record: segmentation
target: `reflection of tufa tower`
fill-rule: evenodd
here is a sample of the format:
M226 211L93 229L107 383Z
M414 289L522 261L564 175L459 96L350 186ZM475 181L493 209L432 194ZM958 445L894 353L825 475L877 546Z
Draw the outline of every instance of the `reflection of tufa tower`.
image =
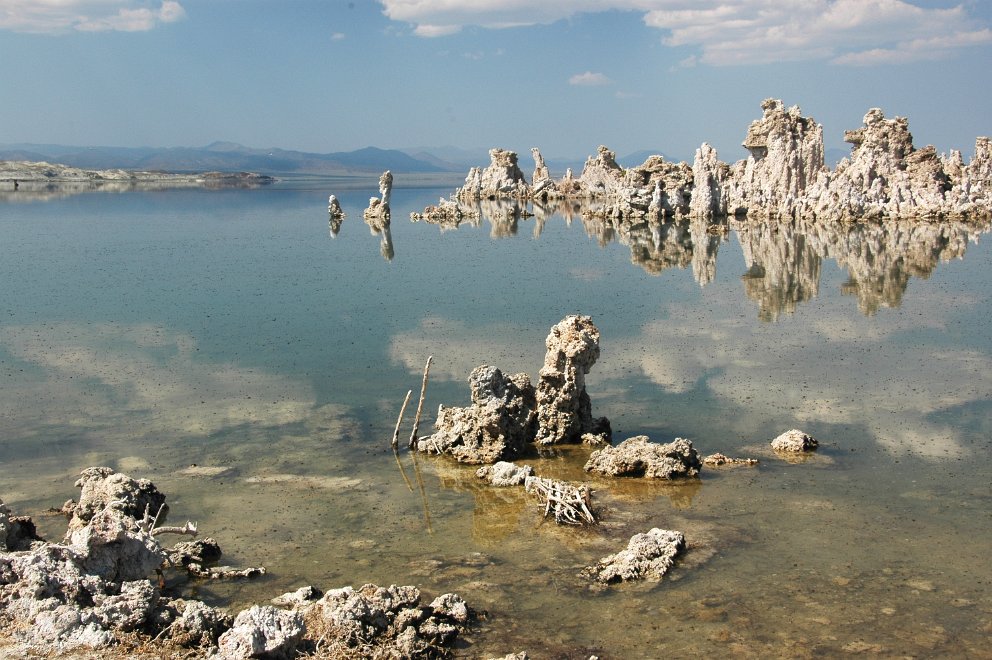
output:
M821 258L807 241L805 234L799 231L790 223L773 220L764 222L749 221L735 224L748 270L742 278L746 295L759 304L759 319L763 321L776 321L783 312L790 313L794 312L798 303L805 302L817 296L821 270Z

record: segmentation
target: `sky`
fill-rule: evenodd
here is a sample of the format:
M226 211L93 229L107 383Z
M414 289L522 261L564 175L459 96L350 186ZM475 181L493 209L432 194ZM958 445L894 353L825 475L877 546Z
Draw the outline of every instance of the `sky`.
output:
M0 144L26 143L138 147L204 146L215 141L324 153L365 147L396 148L451 146L468 149L508 148L526 156L535 145L549 158L583 158L603 143L620 156L645 149L690 161L701 142L710 142L727 162L746 156L741 143L764 98L780 98L823 125L827 149L844 148L843 131L859 127L868 108L881 107L887 116L908 116L917 148L932 143L941 152L960 148L968 161L978 135L992 135L992 0L274 0L0 0Z

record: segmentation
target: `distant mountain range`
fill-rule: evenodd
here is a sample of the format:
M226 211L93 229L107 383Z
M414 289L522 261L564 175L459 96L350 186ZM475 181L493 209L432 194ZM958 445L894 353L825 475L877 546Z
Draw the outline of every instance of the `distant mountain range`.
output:
M353 151L322 154L278 149L255 149L228 142L216 142L205 147L153 148L92 147L27 144L0 145L0 160L48 161L85 169L122 169L179 172L230 171L249 171L271 174L305 173L310 174L339 175L378 174L387 169L401 173L424 173L461 172L465 169L459 164L446 162L439 158L418 158L401 151L368 147Z
M464 173L472 166L484 167L489 164L488 149L469 150L449 146L400 149L383 149L371 147L346 152L314 153L279 149L257 149L230 142L216 142L204 147L177 147L173 148L85 147L48 144L0 144L0 160L43 161L85 169L101 170L117 168L131 170L177 172L181 173L210 171L231 172L247 171L273 175L285 174L350 175L378 174L387 169L397 173ZM552 173L563 174L566 168L573 168L576 174L580 174L584 159L554 158L545 156ZM640 151L618 159L621 165L629 167L641 164L650 155L662 152L654 151ZM521 153L520 167L529 178L532 168L529 153Z

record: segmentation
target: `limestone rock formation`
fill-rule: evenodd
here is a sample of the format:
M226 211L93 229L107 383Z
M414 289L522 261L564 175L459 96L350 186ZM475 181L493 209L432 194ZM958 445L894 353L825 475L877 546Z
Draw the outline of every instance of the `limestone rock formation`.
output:
M367 584L358 589L346 587L329 591L317 600L297 605L295 611L301 614L314 635L317 631L324 631L329 647L340 652L332 657L347 657L370 653L374 657L417 658L441 657L472 617L472 612L461 598L455 594L444 594L436 598L428 606L420 606L421 592L413 586L398 586L380 587L373 584Z
M690 214L697 217L708 217L722 215L726 215L728 209L727 194L725 183L728 177L729 168L718 159L716 150L707 143L703 143L696 152L693 164L693 182L690 205Z
M818 441L811 436L802 431L793 429L778 436L770 442L772 447L775 451L790 452L803 452L815 450L818 446Z
M703 457L702 461L703 465L714 467L725 466L753 466L759 463L758 459L749 458L729 457L719 452Z
M369 205L363 213L364 220L374 234L383 233L385 237L391 221L390 199L393 180L393 175L387 170L380 176L379 183L380 197L370 197ZM386 251L391 249L391 240L387 242L384 237L383 248L383 255L387 260L391 259L391 254L387 257Z
M470 373L471 405L464 408L440 406L435 424L436 431L433 435L419 440L416 447L421 451L433 451L450 454L460 462L471 463L491 463L501 460L508 460L520 455L533 436L536 420L535 391L527 375L522 373L507 377L495 366L482 365Z
M165 496L147 479L135 480L108 467L93 467L83 470L74 485L81 490L78 503L71 500L64 505L61 511L69 517L67 540L75 532L83 528L99 513L109 509L136 520L140 520L147 514L164 520L168 512Z
M480 212L465 204L460 204L457 200L440 198L436 206L427 206L422 213L411 212L411 221L416 222L422 220L431 224L437 224L443 228L457 228L464 219L478 219Z
M547 199L553 196L557 196L557 191L549 170L539 149L535 147L530 150L535 163L535 167L532 179L532 185L531 196L536 199Z
M277 600L285 607L253 606L234 616L196 600L165 599L148 575L160 567L184 567L218 558L220 549L209 539L181 544L166 553L151 532L152 522L143 511L164 497L146 480L135 480L105 468L90 468L82 473L80 502L65 506L73 525L67 543L36 542L23 549L10 549L11 533L20 523L0 501L0 528L7 533L0 548L0 629L5 635L3 657L65 656L87 657L117 643L135 644L158 657L155 641L170 643L169 653L184 657L295 657L304 639L311 650L317 642L333 651L329 657L354 657L373 650L375 657L413 658L442 656L473 615L464 601L455 594L443 594L425 607L419 605L420 593L415 587L380 588L373 585L331 591L325 596L311 586ZM122 647L114 654L126 655L129 647ZM138 519L128 512L134 510L143 510Z
M232 627L220 636L218 644L220 657L226 660L236 660L265 657L290 657L305 633L305 627L302 616L298 613L279 609L271 606L260 606L256 605L240 612L235 619Z
M728 192L728 210L745 209L752 214L766 214L789 215L793 207L824 169L823 128L811 118L803 117L798 106L785 109L781 100L767 99L762 103L763 117L750 125L743 145L750 153L749 157L737 166L733 184Z
M538 426L535 442L544 445L575 442L580 442L584 433L602 433L608 423L603 420L594 421L591 414L591 402L585 386L585 376L599 357L600 353L599 341L600 333L588 316L570 315L554 326L546 339L547 352L540 373L536 396Z
M484 170L473 167L457 195L462 200L506 198L545 201L557 199L586 201L584 214L636 223L642 218L691 216L702 218L734 216L843 220L894 218L992 217L992 148L988 137L977 137L974 156L968 166L958 151L942 156L931 146L915 149L906 118L887 119L879 108L865 114L863 127L845 133L845 140L853 144L852 154L831 171L825 166L823 127L795 106L788 108L778 99L766 99L762 104L762 117L749 125L743 144L749 150L749 157L731 165L720 161L714 147L704 142L697 151L692 165L667 163L661 156L652 156L639 167L624 169L617 164L614 153L603 145L587 161L578 179L569 171L560 181L552 181L538 149L531 149L535 159L534 183L528 186L516 164L516 153L495 149L490 152L492 163Z
M345 215L336 196L330 194L328 204L329 226L329 233L332 238L336 237L340 230Z
M618 553L603 558L596 565L588 567L581 573L585 576L603 584L644 579L654 581L660 581L674 563L674 559L685 547L685 540L682 532L654 528L645 533L637 534L630 539L626 548Z
M472 168L466 179L466 183L456 196L461 199L486 199L500 197L519 198L529 196L530 192L530 187L518 165L518 157L516 152L495 148L489 151L491 162L485 169Z
M511 462L501 461L491 465L481 466L476 472L476 476L487 481L492 485L498 487L502 487L524 485L527 477L533 476L534 472L532 467L527 465L519 466Z
M393 176L390 170L386 170L380 177L379 181L380 199L382 205L389 207L393 182Z
M697 476L702 464L697 452L690 441L678 437L672 443L660 444L651 442L648 436L636 436L626 440L614 447L607 447L593 452L583 469L610 476L623 476L668 479Z

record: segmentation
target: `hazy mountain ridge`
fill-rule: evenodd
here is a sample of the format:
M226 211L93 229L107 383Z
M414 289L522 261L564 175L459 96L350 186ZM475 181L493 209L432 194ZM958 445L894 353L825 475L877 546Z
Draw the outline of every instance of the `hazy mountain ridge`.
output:
M450 146L432 147L426 146L397 149L383 149L371 146L347 152L315 153L275 148L264 149L247 147L233 142L217 141L203 147L86 147L52 144L0 144L0 160L46 162L57 163L72 167L97 170L120 169L145 171L194 172L212 171L229 172L253 171L268 174L322 174L331 175L378 174L387 169L397 173L464 173L471 167L485 167L490 163L487 149L466 149ZM585 158L546 157L547 164L555 172L563 173L567 167L579 174ZM617 160L626 166L640 165L648 155L661 152L640 151ZM519 153L522 168L529 171L530 153Z
M447 163L442 159L422 160L399 150L368 147L353 151L322 154L278 149L255 149L228 142L216 142L204 147L153 148L149 147L76 147L61 145L18 144L0 145L0 160L57 162L68 166L86 169L121 169L151 171L158 170L180 172L209 171L253 171L272 174L289 173L330 174L339 175L373 173L378 174L387 169L403 173L425 173L460 172L464 169L460 165Z

